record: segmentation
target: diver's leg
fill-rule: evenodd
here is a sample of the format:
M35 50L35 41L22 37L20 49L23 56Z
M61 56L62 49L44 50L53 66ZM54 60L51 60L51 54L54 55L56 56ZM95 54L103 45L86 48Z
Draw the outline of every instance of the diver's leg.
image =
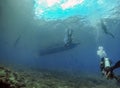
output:
M115 38L115 36L111 33L109 31L108 35L109 35L113 38Z
M113 70L120 67L120 61L118 61L111 69Z

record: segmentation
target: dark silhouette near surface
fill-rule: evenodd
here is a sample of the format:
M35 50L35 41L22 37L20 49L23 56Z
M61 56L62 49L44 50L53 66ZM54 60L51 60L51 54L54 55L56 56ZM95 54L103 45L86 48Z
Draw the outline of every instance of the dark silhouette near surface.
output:
M73 43L67 47L63 45L62 46L52 47L51 48L40 51L40 56L48 55L58 53L65 51L67 51L76 47L81 43Z
M103 30L105 34L109 35L113 38L115 38L115 36L110 32L108 30L103 20L101 20L101 27Z
M17 46L21 38L21 35L19 35L15 41L14 46L15 48Z

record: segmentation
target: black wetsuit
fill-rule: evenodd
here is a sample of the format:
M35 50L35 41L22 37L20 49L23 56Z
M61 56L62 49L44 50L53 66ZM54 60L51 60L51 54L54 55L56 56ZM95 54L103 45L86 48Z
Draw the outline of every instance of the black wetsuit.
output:
M101 71L105 71L107 73L102 75L107 75L109 72L108 79L116 79L118 83L119 82L120 84L120 77L115 75L113 71L118 68L120 67L120 59L118 62L117 61L115 65L111 66L111 67L106 69L104 65L105 63L104 62L104 58L101 58L101 64L100 65Z

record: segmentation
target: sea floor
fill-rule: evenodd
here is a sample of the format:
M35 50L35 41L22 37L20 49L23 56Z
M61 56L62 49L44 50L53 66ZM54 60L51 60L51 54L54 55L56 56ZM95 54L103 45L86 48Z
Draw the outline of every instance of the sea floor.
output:
M3 67L9 69L9 73L10 71L14 73L14 72L18 74L16 75L19 75L19 79L20 77L22 78L22 82L24 82L25 86L21 87L12 87L15 88L120 88L119 82L118 84L115 80L108 80L103 77L100 75L96 75L88 74L90 75L77 74L77 75L73 73L73 74L65 72L52 71L43 69L35 69L31 68L27 69L14 69L10 67ZM1 74L0 76L1 78ZM2 88L1 86L0 88Z

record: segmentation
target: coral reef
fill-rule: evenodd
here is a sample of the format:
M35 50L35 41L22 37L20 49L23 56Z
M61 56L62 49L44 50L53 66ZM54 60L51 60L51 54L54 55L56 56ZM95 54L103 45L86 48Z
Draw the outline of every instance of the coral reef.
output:
M17 72L14 72L9 69L4 67L0 67L0 88L24 88L25 87L24 78L20 76Z
M26 69L24 68L20 70L21 69L17 69L12 71L11 70L4 67L0 67L0 88L119 88L119 83L117 84L115 80L108 80L102 77L99 76L101 75L94 76L96 75L86 74L78 74L78 75L62 72L52 71L48 70L36 69L38 70L34 69Z
M23 75L26 77L27 81L27 87L25 88L119 88L119 86L117 85L115 80L108 80L104 78L99 76L100 75L95 76L94 74L93 77L90 73L90 75L83 75L81 74L76 76L75 74L71 74L63 72L58 72L47 70L49 71L45 71L38 69L40 70L33 70L33 68L30 72L30 70L26 72L25 70L23 73Z

